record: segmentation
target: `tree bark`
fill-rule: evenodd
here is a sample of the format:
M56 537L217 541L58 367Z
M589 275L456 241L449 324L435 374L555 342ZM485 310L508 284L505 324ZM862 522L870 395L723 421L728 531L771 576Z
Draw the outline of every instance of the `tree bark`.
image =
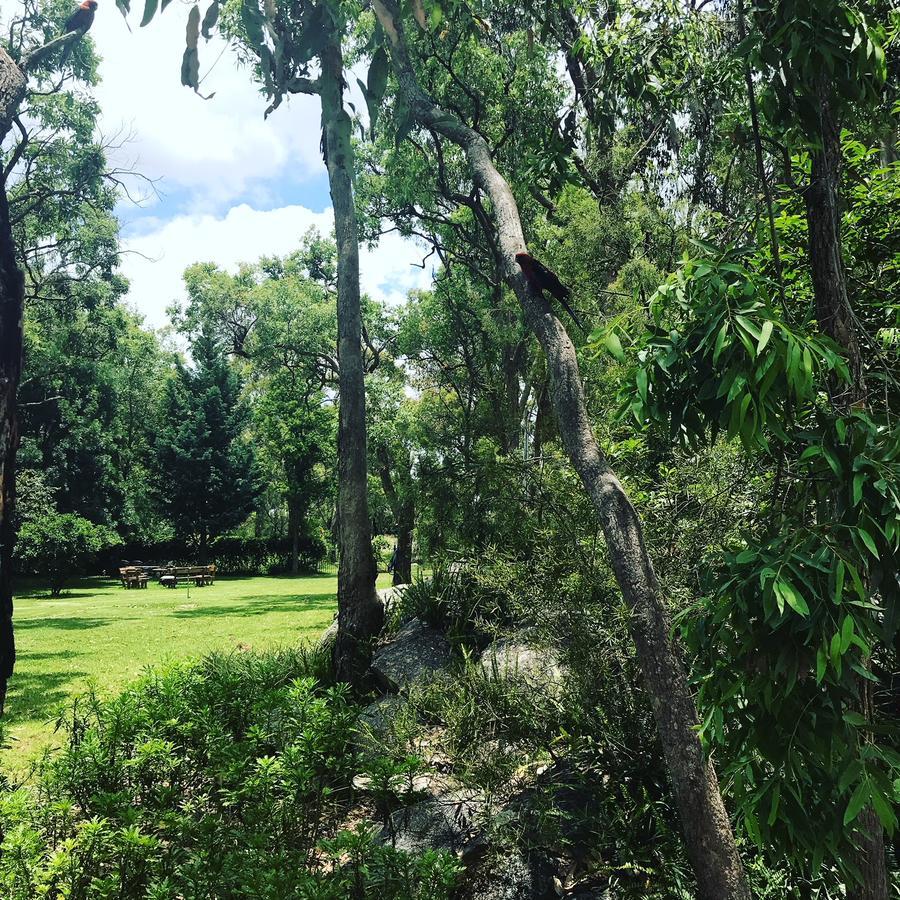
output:
M671 639L669 617L645 545L638 515L598 445L589 423L575 348L547 300L529 284L515 260L515 253L526 249L517 205L509 186L493 164L487 144L480 135L440 107L420 88L408 54L403 26L393 0L374 0L375 12L387 36L399 85L416 120L457 144L466 155L475 185L490 199L501 247L504 279L517 295L527 324L537 338L547 359L553 405L564 446L592 501L605 536L618 584L631 610L630 630L648 691L682 823L687 850L698 884L698 897L702 900L749 900L750 893L713 767L703 752L697 732L698 715L677 645Z
M299 547L300 525L300 510L295 498L291 496L288 500L288 524L290 545L291 549L290 570L291 574L295 576L299 574Z
M4 711L8 682L14 670L16 656L13 623L12 557L16 535L14 525L15 487L15 462L19 439L16 405L16 395L22 368L22 318L24 298L24 278L16 259L16 252L11 229L5 181L0 180L0 714ZM26 76L4 49L0 46L0 142L9 131L14 117L26 93Z
M841 234L840 183L841 159L840 126L834 113L831 87L826 73L818 81L816 92L820 114L818 146L812 150L810 182L805 192L808 230L808 253L819 329L842 347L850 373L850 385L832 385L832 402L837 410L846 413L855 408L865 408L867 404L863 359L847 289ZM874 810L869 806L859 815L857 832L858 852L856 863L862 877L861 885L848 885L847 900L888 900L888 881L883 828ZM871 718L870 688L867 680L859 677L860 710L867 718Z
M851 377L847 393L832 398L837 409L847 409L860 403L865 404L866 395L861 352L848 296L842 252L840 201L840 176L841 162L840 129L832 110L827 82L823 78L819 86L820 130L820 146L814 149L811 156L811 178L805 193L809 242L808 251L819 329L841 346L847 358Z
M19 440L19 431L16 410L16 395L22 366L24 278L17 264L10 224L5 183L0 182L0 715L4 709L8 681L13 673L16 657L13 622L12 558L16 536L14 525L15 493L15 463Z
M352 172L351 120L343 105L344 67L339 33L329 24L321 53L320 93L322 114L323 146L334 212L337 249L337 307L339 374L338 485L339 557L338 580L338 633L333 654L337 678L357 684L369 666L372 641L379 634L384 613L375 593L376 570L368 511L364 366L361 339L358 233L351 176Z
M415 523L415 506L411 499L399 495L391 472L392 462L388 448L383 443L378 446L377 453L380 478L384 492L394 518L397 530L397 544L394 558L393 585L409 584L412 579L412 546Z
M393 585L408 584L412 582L412 556L414 525L414 508L412 503L404 504L404 509L398 522L397 543L393 575Z

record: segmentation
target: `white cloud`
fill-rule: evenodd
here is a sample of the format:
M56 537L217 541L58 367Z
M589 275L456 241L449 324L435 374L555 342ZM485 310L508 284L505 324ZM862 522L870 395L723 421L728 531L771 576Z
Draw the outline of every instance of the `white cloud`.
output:
M313 225L327 235L334 225L330 209L318 213L309 207L322 205L324 167L320 152L320 116L318 98L300 95L290 98L266 120L262 118L267 103L234 55L219 39L201 46L201 73L208 72L200 89L216 96L206 102L179 83L188 5L173 2L144 29L137 27L143 3L134 3L130 32L112 0L102 0L90 33L101 57L100 84L93 92L99 102L103 135L130 132L133 139L110 160L115 166L133 166L148 178L159 179L162 193L178 193L177 205L160 203L143 213L133 214L123 207L123 272L132 283L127 301L155 327L166 325L165 307L184 296L182 276L187 265L207 260L234 272L239 262L253 262L263 255L284 255L297 247L304 232ZM402 301L410 289L430 284L431 268L418 268L425 253L393 232L383 237L376 251L361 248L361 287L370 296L393 303ZM365 77L361 67L348 73L348 100L364 108L354 75Z
M243 204L232 208L222 217L206 214L178 216L140 235L125 240L122 270L132 283L127 300L153 327L166 324L165 309L175 300L184 300L183 271L192 263L210 261L234 273L241 262L253 262L263 255L284 255L297 248L303 234L312 226L327 234L334 228L331 209L318 213L297 204L261 212ZM372 298L399 303L410 289L428 287L432 276L430 268L419 268L423 253L416 245L395 234L385 235L375 250L361 249L361 286Z
M201 46L201 72L210 71L201 88L204 93L216 92L214 98L206 101L180 84L180 67L187 10L183 4L173 4L145 28L139 28L133 15L131 33L111 0L103 0L91 32L102 60L100 70L101 82L95 92L102 111L102 129L109 135L124 129L133 133L133 140L117 154L116 164L134 163L140 172L150 178L161 178L160 190L187 189L194 195L198 209L217 210L249 191L258 191L263 202L270 195L266 180L288 178L299 181L321 174L322 162L319 152L319 108L317 98L300 95L291 98L265 121L263 115L267 103L254 84L249 70L240 68L233 52L219 38Z

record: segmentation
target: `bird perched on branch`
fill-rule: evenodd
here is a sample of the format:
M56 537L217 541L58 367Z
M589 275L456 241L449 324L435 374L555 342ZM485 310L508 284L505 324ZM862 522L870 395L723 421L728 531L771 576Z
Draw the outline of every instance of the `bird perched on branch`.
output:
M87 32L93 23L98 4L97 0L84 0L65 23L65 33L69 33L75 31Z
M540 292L546 291L558 300L579 328L583 330L584 326L568 302L571 292L569 288L562 284L557 275L529 254L525 252L518 252L515 257L526 278L533 288Z

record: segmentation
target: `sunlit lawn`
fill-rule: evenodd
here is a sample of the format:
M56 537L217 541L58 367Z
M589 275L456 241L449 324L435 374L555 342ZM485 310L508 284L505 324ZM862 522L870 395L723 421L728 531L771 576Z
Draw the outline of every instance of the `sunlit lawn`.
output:
M168 589L151 582L146 589L125 590L117 581L97 577L73 583L61 598L51 598L40 583L21 584L15 614L18 654L16 673L10 685L5 724L10 747L2 754L5 762L19 769L28 756L52 739L53 720L61 705L93 683L101 694L122 686L149 665L161 661L196 657L213 650L259 649L314 641L332 620L335 608L336 576L221 578L213 586ZM378 587L389 585L391 576L381 574Z

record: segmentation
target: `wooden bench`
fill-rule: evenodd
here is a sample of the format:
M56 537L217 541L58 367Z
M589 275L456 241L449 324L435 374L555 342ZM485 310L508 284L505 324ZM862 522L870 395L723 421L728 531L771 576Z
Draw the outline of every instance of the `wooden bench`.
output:
M134 588L146 588L150 577L139 567L130 566L121 568L120 567L119 572L123 587L127 589Z
M187 582L193 582L196 586L201 587L214 583L216 568L214 564L205 566L172 566L159 568L159 580L164 586L174 588L180 583Z

